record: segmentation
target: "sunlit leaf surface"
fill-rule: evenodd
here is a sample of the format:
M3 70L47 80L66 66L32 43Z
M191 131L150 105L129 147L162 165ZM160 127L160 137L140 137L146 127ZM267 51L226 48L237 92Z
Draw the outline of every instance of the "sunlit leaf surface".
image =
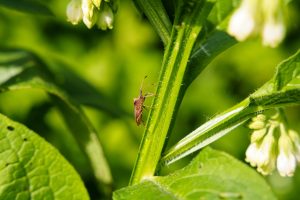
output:
M155 177L145 180L139 184L128 187L115 192L114 197L115 200L123 200L127 199L136 200L142 199L147 200L155 199L170 200L192 200L207 199L211 200L226 199L235 199L254 200L252 199L269 200L276 199L270 188L262 177L256 173L256 172L227 154L208 148L206 148L186 167L170 175L163 177Z

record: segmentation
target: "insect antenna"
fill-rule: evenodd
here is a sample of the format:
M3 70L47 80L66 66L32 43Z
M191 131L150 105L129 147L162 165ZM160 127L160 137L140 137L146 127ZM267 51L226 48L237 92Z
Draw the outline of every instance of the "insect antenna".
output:
M143 96L142 92L143 88L144 81L147 77L147 74L142 81L140 88L140 96Z

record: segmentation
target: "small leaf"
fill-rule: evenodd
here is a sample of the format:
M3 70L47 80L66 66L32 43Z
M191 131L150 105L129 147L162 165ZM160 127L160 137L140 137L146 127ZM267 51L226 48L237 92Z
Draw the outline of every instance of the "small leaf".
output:
M300 49L298 52L289 59L281 63L278 67L277 72L275 76L275 85L274 85L276 90L280 90L286 85L293 79L299 76L300 72L300 58L299 53L300 55Z
M163 177L154 177L145 180L139 184L135 185L119 190L114 193L114 200L125 200L129 199L134 200L150 200L154 199L171 200L177 200L222 199L233 199L254 200L252 199L269 200L276 199L270 188L262 177L243 163L224 153L208 148L206 148L186 167L170 175Z
M26 12L34 14L49 15L53 15L53 14L49 8L42 3L36 0L0 0L0 6L4 6L9 8L23 12Z
M24 126L9 119L0 114L0 195L0 199L30 199L35 200L46 199L65 200L63 199L84 200L89 199L87 192L79 176L74 169L63 157L59 152L43 139L33 132Z

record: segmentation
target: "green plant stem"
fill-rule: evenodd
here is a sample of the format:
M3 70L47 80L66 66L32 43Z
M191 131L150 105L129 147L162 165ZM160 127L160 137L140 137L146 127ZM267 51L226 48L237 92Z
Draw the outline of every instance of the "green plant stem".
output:
M187 65L193 46L202 27L202 23L210 11L213 4L209 2L201 1L194 1L192 5L192 9L186 5L179 5L179 12L175 20L177 24L173 28L170 42L165 52L160 78L160 79L155 98L152 105L153 108L150 112L146 126L139 153L133 172L131 179L130 184L135 184L146 178L151 177L154 175L168 134L170 130L170 126L177 110L175 110L181 86L182 86ZM188 8L190 12L186 12Z

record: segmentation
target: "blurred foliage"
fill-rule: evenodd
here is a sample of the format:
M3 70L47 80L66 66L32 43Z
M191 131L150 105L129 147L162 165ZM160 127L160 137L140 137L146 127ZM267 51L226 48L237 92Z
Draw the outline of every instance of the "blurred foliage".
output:
M36 15L31 15L0 7L0 36L1 46L23 48L33 51L43 59L63 82L66 76L62 73L64 68L71 70L102 94L114 105L124 111L118 116L111 112L94 105L84 105L84 110L98 131L103 147L112 170L115 190L127 185L139 147L143 127L136 127L133 115L133 98L138 95L140 85L144 76L148 75L144 85L144 91L153 92L157 84L157 79L162 59L163 46L160 40L150 25L129 0L120 1L120 6L116 17L115 28L111 31L104 32L96 29L88 30L82 23L78 26L73 26L66 21L65 11L68 0L49 0L47 4L53 13L51 17ZM287 21L289 27L288 34L284 42L279 48L273 49L262 47L259 41L254 40L236 45L219 56L210 65L194 82L189 88L180 108L173 132L169 140L169 145L171 145L212 117L243 99L272 77L275 71L275 65L295 52L300 47L300 2L295 0L290 3L289 17ZM44 137L58 148L68 160L79 165L83 162L79 149L67 129L58 110L43 92L34 90L29 90L0 94L0 112L15 120L20 121ZM249 142L249 130L242 126L211 146L228 152L243 161L245 150ZM277 174L272 175L267 178L277 195L282 199L297 199L300 182L300 172L299 167L294 178L282 178ZM300 115L299 108L294 107L287 109L291 127L296 130L300 131ZM184 165L188 159L183 160L165 171ZM83 177L86 172L83 167L79 172ZM89 97L95 101L98 97ZM150 104L150 100L146 100L146 104ZM72 91L75 96L77 91ZM83 102L85 96L81 96Z

